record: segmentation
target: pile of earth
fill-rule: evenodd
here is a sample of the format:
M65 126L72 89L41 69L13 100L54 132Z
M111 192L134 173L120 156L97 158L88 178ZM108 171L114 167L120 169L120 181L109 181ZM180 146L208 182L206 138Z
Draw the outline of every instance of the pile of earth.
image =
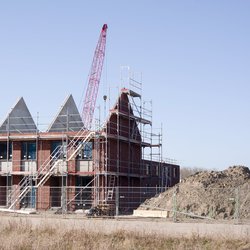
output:
M176 211L178 215L190 215L206 217L218 219L235 218L246 218L250 219L250 171L248 167L240 166L234 166L222 171L202 171L190 176L183 180L178 184L164 192L152 198L145 201L138 209L149 210L166 210L171 212Z

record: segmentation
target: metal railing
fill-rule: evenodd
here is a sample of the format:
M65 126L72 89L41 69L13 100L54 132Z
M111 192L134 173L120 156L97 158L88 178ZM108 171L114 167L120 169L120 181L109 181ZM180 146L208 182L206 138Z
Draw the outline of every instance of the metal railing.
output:
M87 131L87 132L83 129L79 131L69 143L66 148L66 153L65 150L65 146L63 145L58 146L50 155L45 162L37 171L34 176L35 184L37 188L43 185L52 175L56 166L60 165L63 161L61 158L64 156L65 152L67 156L65 160L68 161L72 160L83 146L92 138L95 132L91 132ZM29 187L27 184L30 180L31 176L24 176L17 186L15 191L12 192L19 193L15 197L14 201L10 203L9 209L13 209L18 201L22 200L29 191ZM21 192L18 191L21 190Z

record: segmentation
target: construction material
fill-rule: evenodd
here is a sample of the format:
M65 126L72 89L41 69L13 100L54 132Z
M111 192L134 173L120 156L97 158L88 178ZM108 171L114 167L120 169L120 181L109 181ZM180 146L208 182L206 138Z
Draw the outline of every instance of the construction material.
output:
M109 216L114 216L115 208L114 210L114 205L110 204L100 204L96 206L91 208L92 209L87 210L86 215L89 217L103 217L107 216L111 217Z
M138 217L144 217L149 218L147 217L154 218L169 218L169 211L155 210L140 210L138 209L133 211L133 216Z
M28 214L26 215L31 214L36 214L36 210L33 209L25 210L20 209L16 210L5 208L0 208L0 212L12 213L21 214Z

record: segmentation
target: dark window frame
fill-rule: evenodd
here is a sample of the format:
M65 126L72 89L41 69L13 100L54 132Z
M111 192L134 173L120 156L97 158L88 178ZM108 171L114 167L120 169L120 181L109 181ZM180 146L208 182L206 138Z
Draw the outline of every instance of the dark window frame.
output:
M21 160L36 160L37 156L37 149L36 142L32 141L23 141L25 142L21 142Z
M51 145L50 152L51 157L54 158L61 159L66 158L67 147L66 142L67 141L57 140L55 141L51 141Z
M9 150L7 150L7 148L8 142L0 142L0 160L7 160L12 159L12 156L13 144L11 140L9 143ZM7 158L7 154L8 152L8 156Z
M94 142L90 141L89 142L88 141L77 155L77 159L80 160L93 160L93 143Z

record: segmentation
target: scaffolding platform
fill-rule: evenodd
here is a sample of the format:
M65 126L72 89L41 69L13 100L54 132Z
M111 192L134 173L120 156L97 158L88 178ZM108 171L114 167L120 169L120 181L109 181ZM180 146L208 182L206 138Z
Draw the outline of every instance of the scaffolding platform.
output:
M132 120L136 120L136 121L145 125L151 125L152 123L151 121L141 117L136 116L132 114L127 113L119 110L119 111L116 109L111 109L110 111L111 113L115 113L116 115L120 115L126 117L126 118L130 118Z
M137 97L141 98L141 95L136 92L132 90L126 89L128 88L124 88L120 91L123 93L130 95L132 97Z

